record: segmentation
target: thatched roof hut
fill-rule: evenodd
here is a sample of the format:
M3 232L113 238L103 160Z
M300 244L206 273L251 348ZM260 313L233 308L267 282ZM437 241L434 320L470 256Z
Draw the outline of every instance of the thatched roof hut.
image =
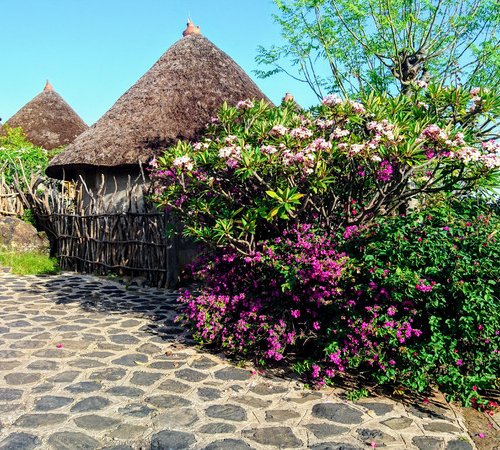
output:
M69 177L94 171L132 172L141 163L145 163L160 149L165 148L180 139L193 140L197 139L207 123L225 100L231 105L245 99L267 99L253 81L229 56L200 34L198 28L189 22L182 38L167 50L146 74L135 83L97 122L81 135L67 149L52 160L46 172L49 176L61 178L64 174Z
M85 131L88 127L78 115L68 104L53 88L48 80L43 91L29 102L5 123L11 127L21 127L25 133L29 141L48 150L72 143L78 135Z

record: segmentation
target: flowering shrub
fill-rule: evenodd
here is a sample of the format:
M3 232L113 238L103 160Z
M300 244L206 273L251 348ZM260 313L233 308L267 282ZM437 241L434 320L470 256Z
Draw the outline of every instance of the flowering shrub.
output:
M421 392L436 384L451 398L461 399L465 404L482 403L481 395L497 383L500 370L500 312L498 294L500 246L496 236L500 223L497 213L476 207L465 201L453 208L441 207L379 222L375 227L345 230L336 236L325 235L310 226L302 226L283 232L283 236L261 244L253 255L244 257L233 250L201 263L198 274L205 283L200 292L185 292L182 300L185 304L185 320L201 343L214 345L235 355L253 358L264 364L293 357L296 369L314 384L330 383L339 373L352 372L382 385L391 385Z
M378 216L391 214L412 198L441 191L471 190L488 181L499 170L499 143L490 139L487 131L490 118L499 116L500 98L483 90L469 92L458 89L443 89L431 86L409 96L403 95L396 98L369 96L363 103L334 96L327 96L314 112L297 112L294 102L286 102L280 107L272 107L264 102L242 101L235 107L224 106L209 126L205 137L198 143L180 142L152 163L152 177L156 184L156 202L170 209L183 221L187 234L212 246L228 246L248 254L254 252L259 241L277 236L288 223L319 223L327 229L371 223Z
M248 355L262 361L280 361L286 351L294 353L308 342L311 346L320 331L321 311L341 293L337 285L346 267L348 259L346 255L337 251L332 239L315 233L309 225L283 232L283 237L259 244L258 251L250 256L243 257L233 250L225 252L209 261L201 261L197 274L205 283L201 293L184 292L182 301L186 304L185 319L195 331L195 336L200 342L215 344L237 355Z
M343 372L354 371L380 384L392 384L422 391L435 383L451 396L458 396L466 403L481 402L481 393L497 383L500 322L497 287L499 248L495 235L499 222L496 214L459 205L418 211L403 217L396 216L397 209L413 198L432 204L436 193L476 192L483 187L498 186L499 144L491 138L491 120L499 116L500 98L484 90L468 91L421 85L410 94L394 98L370 96L361 102L329 96L312 112L299 112L292 101L275 108L263 102L242 101L235 107L224 106L212 120L203 139L196 143L180 142L150 163L156 202L182 221L186 235L204 243L212 252L195 273L205 282L199 292L184 292L185 320L200 342L220 347L235 355L252 357L262 363L296 360L295 368L315 384L324 384Z
M329 324L325 337L325 357L302 365L302 371L309 370L310 375L322 382L323 377L347 368L365 372L367 376L382 384L390 383L421 391L436 383L444 392L469 404L480 399L480 393L497 386L500 369L500 304L498 295L500 246L497 235L500 223L497 211L490 210L483 204L475 205L476 200L462 200L451 208L445 205L428 209L408 215L378 222L377 226L345 241L343 249L350 257L351 277L344 277L343 313L327 317Z

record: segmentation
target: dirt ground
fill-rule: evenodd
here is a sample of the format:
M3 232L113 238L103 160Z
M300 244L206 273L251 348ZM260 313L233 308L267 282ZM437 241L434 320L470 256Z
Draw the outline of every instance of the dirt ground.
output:
M471 437L479 450L500 450L500 412L493 416L490 416L483 412L470 408L463 408L462 411L465 421Z

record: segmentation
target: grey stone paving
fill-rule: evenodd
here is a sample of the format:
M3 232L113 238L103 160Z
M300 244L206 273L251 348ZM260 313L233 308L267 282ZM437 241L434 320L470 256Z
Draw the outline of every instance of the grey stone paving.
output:
M436 450L473 449L462 419L455 410L421 405L405 405L383 397L366 399L356 403L343 401L336 390L307 391L296 381L264 377L251 370L235 367L221 357L198 351L174 321L178 311L175 291L129 288L105 279L73 274L45 277L21 277L0 273L0 450L27 449L81 450L106 449L124 450L203 449L247 449L308 448L318 450L355 450L365 448Z

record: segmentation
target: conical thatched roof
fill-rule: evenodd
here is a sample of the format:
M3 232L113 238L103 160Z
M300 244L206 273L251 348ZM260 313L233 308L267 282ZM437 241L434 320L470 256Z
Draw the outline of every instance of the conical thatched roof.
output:
M245 99L267 99L253 81L232 59L199 33L199 29L193 33L186 32L185 36L167 50L148 72L133 85L101 118L62 153L53 159L47 171L48 176L61 177L64 169L66 174L72 174L86 168L119 168L146 163L158 149L165 148L180 139L195 140L224 101L233 104Z
M76 113L54 89L48 81L43 91L24 106L13 116L5 123L11 127L22 127L29 141L48 150L65 145L70 144L80 134L88 128L88 127Z

